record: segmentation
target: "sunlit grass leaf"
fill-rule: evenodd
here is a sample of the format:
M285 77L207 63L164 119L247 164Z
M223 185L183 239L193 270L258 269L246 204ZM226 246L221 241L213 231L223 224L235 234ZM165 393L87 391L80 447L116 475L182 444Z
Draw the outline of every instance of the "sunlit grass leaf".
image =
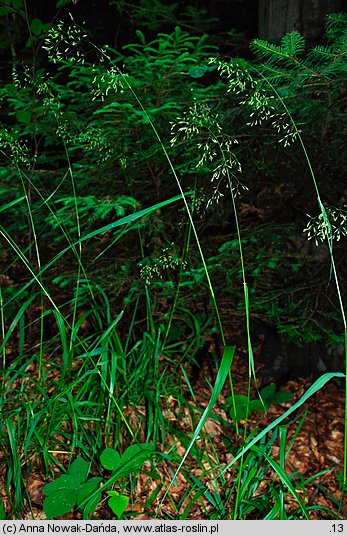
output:
M188 455L199 435L204 425L214 406L223 387L231 366L236 348L235 346L226 346L223 355L221 363L218 372L215 384L208 404L200 419L198 424L195 429L192 438L186 451L178 467L162 500L163 501L169 491L184 463Z
M271 423L263 430L258 434L243 448L240 451L227 466L223 469L222 474L226 471L250 449L259 441L270 431L276 427L292 413L302 405L309 398L318 391L329 381L334 378L343 378L346 376L342 373L338 372L324 373L307 391L297 402L282 415L276 419Z

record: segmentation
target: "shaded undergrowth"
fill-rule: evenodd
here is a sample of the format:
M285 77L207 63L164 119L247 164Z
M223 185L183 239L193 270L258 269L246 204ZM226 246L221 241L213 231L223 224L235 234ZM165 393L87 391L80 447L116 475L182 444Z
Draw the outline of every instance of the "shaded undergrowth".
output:
M274 251L266 261L256 255L247 274L247 248L258 251L265 226L243 233L238 210L238 195L247 188L242 184L241 164L258 144L257 128L267 130L264 153L271 162L278 147L301 146L313 183L320 216L308 224L309 235L327 243L327 261L337 292L337 303L326 316L329 342L346 344L346 326L343 302L334 258L333 240L344 234L343 211L338 222L322 203L316 178L295 115L300 118L307 110L289 110L286 99L296 88L283 84L282 70L298 69L309 85L308 65L315 70L325 96L325 78L339 90L345 46L345 17L337 15L328 18L329 49L316 49L303 59L303 40L296 31L284 38L278 47L256 39L253 45L263 63L253 65L240 59L223 62L205 37L195 38L178 28L148 44L142 32L138 32L139 43L130 44L121 52L92 46L84 29L72 24L37 30L55 74L50 80L40 69L17 75L1 92L21 128L2 127L1 141L6 163L1 172L4 223L1 227L3 271L0 296L2 340L1 419L0 433L5 491L1 517L20 517L35 507L27 485L34 472L46 481L44 511L50 517L68 514L72 508L86 519L99 514L108 498L109 511L121 518L134 516L138 480L147 491L143 496L143 510L162 518L168 515L165 505L170 504L172 518L193 517L197 504L207 519L308 519L315 510L331 518L342 514L342 500L332 508L307 503L305 488L327 471L305 477L289 469L286 460L304 420L297 419L294 437L288 441L288 418L332 378L344 378L343 372L327 372L317 379L302 397L263 430L249 429L250 410L267 411L271 403L288 402L273 386L267 391L258 389L252 343L251 313L259 310L279 318L288 306L264 295L253 301L252 283L260 281L269 268L281 268L280 235L264 234ZM215 288L213 277L227 271L225 289L233 294L245 326L248 362L247 393L238 393L230 372L235 350L232 333L227 341L218 303L224 287ZM224 242L214 256L206 256L197 227L213 207L232 213L232 239ZM204 349L213 337L219 340L221 350L214 346L211 378L206 381L206 400L202 403L194 376ZM300 299L290 311L297 321L288 334L304 340L322 339L325 331L300 312ZM230 457L219 458L218 433L235 438L228 445ZM213 414L217 399L228 393L227 414ZM205 295L206 313L197 312L193 300ZM304 256L293 252L294 272L304 265ZM211 421L222 428L211 432L208 425ZM345 455L342 489L347 480ZM288 276L283 267L283 289ZM98 61L88 58L91 48ZM312 104L307 90L306 107ZM180 497L173 491L179 485Z

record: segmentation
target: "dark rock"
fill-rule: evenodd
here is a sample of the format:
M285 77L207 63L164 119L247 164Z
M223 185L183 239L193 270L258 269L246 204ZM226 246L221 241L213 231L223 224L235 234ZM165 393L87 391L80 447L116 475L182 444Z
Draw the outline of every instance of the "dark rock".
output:
M343 345L332 347L327 347L324 342L313 342L304 344L300 346L286 339L286 337L280 334L271 328L266 328L259 355L256 364L261 364L263 365L258 374L263 383L279 382L300 377L308 377L317 378L326 372L344 372L344 349Z

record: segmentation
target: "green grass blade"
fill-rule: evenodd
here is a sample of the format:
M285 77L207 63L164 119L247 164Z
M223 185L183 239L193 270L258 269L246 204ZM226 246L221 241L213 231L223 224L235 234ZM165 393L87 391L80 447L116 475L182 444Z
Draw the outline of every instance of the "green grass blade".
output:
M180 194L171 198L121 218L86 235L76 242L63 249L49 262L44 266L36 276L34 274L29 263L24 256L15 245L14 241L9 238L6 234L0 231L11 247L15 250L19 257L24 263L28 269L34 276L32 279L21 288L20 292L7 301L6 306L14 299L16 298L36 281L41 287L47 297L52 301L48 292L44 289L40 283L39 278L65 254L83 242L98 235L121 226L129 224L141 218L143 218L168 205L176 202L192 194L191 190L183 194L183 196ZM53 302L54 309L58 310L58 309Z
M305 505L300 498L288 476L283 468L274 461L271 457L256 446L253 446L252 450L254 450L258 453L263 455L268 463L272 467L279 477L281 481L288 489L292 494L298 503L302 511L305 518L309 520L310 518L306 510Z
M6 423L10 447L11 455L11 464L8 468L8 473L7 477L11 479L11 483L13 484L14 492L14 497L15 507L18 512L23 506L22 483L21 463L19 455L18 450L19 452L16 436L16 429L14 423L12 419L8 419Z
M0 213L7 210L9 208L10 208L26 199L26 196L22 196L14 200L9 203L5 204L0 207Z
M223 355L222 359L210 400L197 425L192 438L184 455L160 503L162 504L182 467L191 449L198 437L206 421L214 406L223 387L231 366L236 348L235 346L226 346Z
M329 373L326 373L317 380L315 382L299 400L281 416L276 419L256 436L252 441L243 448L223 470L222 475L226 471L250 449L263 437L270 431L278 425L292 413L297 409L310 397L323 387L327 382L334 378L344 378L345 374L338 372L333 372Z
M17 325L20 321L29 306L34 300L36 298L36 294L34 294L30 296L20 308L11 322L11 323L5 336L4 337L3 341L0 346L0 352L2 352L11 336L12 336Z

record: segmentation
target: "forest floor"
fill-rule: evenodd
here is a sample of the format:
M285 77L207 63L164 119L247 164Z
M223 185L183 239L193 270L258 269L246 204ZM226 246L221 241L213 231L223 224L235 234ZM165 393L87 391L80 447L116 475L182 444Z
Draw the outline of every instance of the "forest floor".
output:
M326 507L336 513L340 496L340 488L337 477L343 468L343 446L344 392L343 387L330 382L307 401L296 413L297 419L288 426L287 445L294 435L303 412L307 409L307 414L286 461L287 474L297 471L306 479L326 469L330 470L306 485L305 504ZM171 481L174 468L161 463L159 471L163 485L155 500L145 513L143 507L149 495L154 492L158 481L143 474L139 475L136 486L136 499L129 504L130 519L178 519L176 506L187 491L187 481L184 474L179 474L175 485L171 487L169 495L163 500L164 491ZM311 378L299 378L282 384L279 388L293 393L293 398L288 402L271 406L268 412L251 412L248 424L248 434L251 430L264 428L278 417L304 394L313 382ZM227 436L231 444L240 444L233 427L226 429L212 417L206 421L205 430L213 442L213 450L208 446L197 443L198 447L207 449L211 458L218 457L218 464L228 464L233 458L222 438ZM26 486L31 505L21 519L45 519L42 506L44 498L42 490L46 482L36 466L36 470L27 476ZM166 409L166 417L176 428L187 434L191 433L192 427L187 409L187 419L182 418L182 408L178 410L176 401L173 397ZM233 382L239 394L247 394L247 361L236 354L232 369ZM212 373L206 363L195 385L196 401L191 400L191 404L201 408L205 407L210 393L205 380ZM208 519L213 510L212 505L203 499L196 502L189 512L188 519ZM213 413L223 420L230 420L223 407L226 397L231 395L227 384L214 409ZM202 470L190 454L185 461L185 469L198 478L202 476ZM8 498L5 491L6 469L3 465L0 469L0 488L5 507L9 508ZM96 513L96 519L113 519L112 513L105 504L99 507ZM269 470L266 477L256 492L262 494L266 493L268 482L274 481L275 474ZM183 457L185 450L176 437L168 437L168 443L175 443L178 454ZM323 511L312 511L310 515L312 519L324 519L329 517ZM227 472L225 477L231 486L236 474L235 470ZM217 479L211 478L209 483L204 475L202 481L208 486L216 486ZM77 519L81 517L78 512L73 512L62 519ZM342 517L346 518L347 502L345 499L343 506ZM294 502L286 505L289 509L298 507ZM276 456L279 447L275 445L272 452ZM240 421L241 428L244 423Z
M286 460L287 475L296 471L306 479L329 468L329 471L316 479L306 486L306 504L329 508L336 513L341 494L341 488L337 478L343 469L343 447L344 393L343 387L330 382L308 400L299 410L301 417L307 409L307 414L301 429ZM304 394L314 382L311 378L299 378L282 384L279 389L289 391L294 397L288 402L271 406L268 412L251 412L248 423L248 434L253 430L262 430L280 416ZM214 448L218 454L219 463L228 464L233 458L221 437L226 433L222 426L213 419L209 418L205 427L210 436L214 438ZM237 394L247 394L247 384L248 366L246 361L236 355L232 369L233 384L237 387ZM223 419L229 419L223 409L225 398L230 395L227 385L212 412ZM172 495L178 500L185 492L185 479L181 477L175 487L171 488ZM204 505L200 510L198 504L189 517L196 519L207 519L206 512L213 507ZM197 402L201 401L202 407L206 405L203 400L209 394L203 382L196 386ZM169 500L162 507L162 513L174 518L175 512ZM295 434L300 418L288 428L287 445ZM320 511L314 512L310 512L311 519L328 519L329 517ZM191 463L190 470L199 477L199 470L194 467L194 459L188 456L186 463ZM229 441L235 444L239 443L237 436L228 429ZM268 485L266 479L256 491L260 494L265 493ZM347 498L344 497L342 517L346 519L347 505ZM140 514L134 519L152 519L151 514ZM229 473L230 487L235 479L236 471ZM279 446L273 446L273 456L279 455ZM267 477L271 483L275 476L273 472L269 471ZM294 502L287 505L289 509L298 507ZM146 497L139 495L139 507ZM208 375L208 370L204 370L202 376ZM245 422L240 421L240 429ZM182 448L181 456L186 451Z

